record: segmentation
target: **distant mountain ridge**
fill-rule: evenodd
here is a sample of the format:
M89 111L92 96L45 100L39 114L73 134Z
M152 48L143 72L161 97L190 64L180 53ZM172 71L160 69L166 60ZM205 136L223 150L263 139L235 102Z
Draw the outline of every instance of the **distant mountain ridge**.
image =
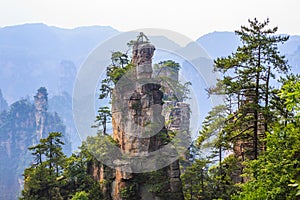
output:
M234 51L235 51L240 44L241 44L238 36L233 32L220 32L214 31L216 32L209 33L202 36L196 40L207 52L211 57L213 59L220 57L229 55Z
M68 61L78 68L89 52L99 44L108 38L120 33L111 27L94 26L90 27L83 27L72 29L65 29L44 25L46 24L25 24L14 26L0 28L0 87L6 99L10 103L20 98L33 93L38 86L46 86L52 94L56 94L57 91L65 89L60 87L59 80L62 61Z
M214 31L216 32L209 33L198 38L197 41L207 52L211 57L212 59L216 59L218 57L225 57L229 55L236 50L241 43L238 36L233 32L222 32ZM282 55L286 55L287 60L288 59L289 63L292 67L292 71L296 73L300 73L300 36L296 35L292 35L287 42L283 44L279 44L279 50Z
M75 127L73 123L72 108L72 97L73 85L77 75L77 71L90 52L106 40L120 33L118 30L108 26L94 26L80 27L72 29L64 29L39 23L37 24L27 24L0 28L0 88L2 92L2 111L7 108L6 102L10 104L22 98L32 97L36 89L42 86L46 87L49 92L52 96L49 97L49 107L53 112L57 111L67 125L70 132L74 132ZM212 59L219 57L231 55L241 43L237 35L233 32L216 32L218 31L201 36L197 41ZM300 73L300 36L291 36L289 41L280 46L281 53L286 55L290 65L293 66L293 72ZM192 60L204 60L196 54L194 56L191 44L182 47L170 40L162 40L162 37L154 37L155 42L168 42L167 46L172 47L174 51L180 54L187 51L191 53ZM194 73L188 72L190 81L200 79ZM155 56L158 60L165 59L163 54ZM71 139L76 144L78 136ZM186 63L182 63L182 67L188 68ZM211 62L204 62L212 66Z
M65 79L75 79L76 71L90 52L102 42L120 33L118 30L108 26L89 26L70 29L60 28L39 23L34 24L27 24L4 27L0 28L0 88L5 99L10 103L28 95L32 95L37 87L43 86L47 87L51 94L55 95L62 92L66 91L71 94L72 92L70 89L73 83L69 81L69 85L64 88ZM217 57L230 55L240 44L239 38L232 32L216 32L218 31L201 36L197 41L214 60ZM283 45L279 45L281 53L286 55L290 64L296 68L300 68L300 36L290 36L290 40Z

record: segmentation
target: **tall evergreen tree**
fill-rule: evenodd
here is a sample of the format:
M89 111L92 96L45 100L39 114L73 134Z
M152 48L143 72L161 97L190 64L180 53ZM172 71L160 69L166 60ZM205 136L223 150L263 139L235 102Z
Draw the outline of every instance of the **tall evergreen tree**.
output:
M211 157L214 158L218 157L217 161L219 162L211 161L219 164L219 173L221 176L222 172L222 166L221 164L224 157L222 153L230 148L230 144L227 142L228 140L226 133L224 130L225 122L227 117L229 113L229 111L227 107L223 105L221 105L214 107L208 114L208 115L204 120L202 129L199 134L201 134L200 135L197 140L197 144L200 148L204 148L208 149L212 151L212 153Z
M300 109L300 76L291 76L283 81L283 85L279 92L279 96L283 102L281 106L293 113L288 119L279 116L277 122L272 124L272 129L266 138L267 144L266 152L257 159L259 160L254 160L247 163L246 174L249 178L249 181L242 185L242 192L235 196L234 199L246 200L275 199L273 200L282 199L289 199L294 200L299 199L300 195L300 148L299 150L300 142L300 123L299 119Z
M52 132L46 139L41 139L39 144L29 148L32 152L32 154L35 158L35 161L29 168L25 169L24 175L25 179L24 189L20 198L24 200L55 200L77 198L83 194L84 194L90 199L96 199L94 200L102 199L102 195L100 189L100 183L94 180L88 171L89 162L94 159L86 148L84 143L80 148L80 152L72 154L70 157L66 158L62 151L63 142L61 141L62 133Z
M107 133L107 123L111 123L110 122L112 116L110 108L107 106L102 106L104 107L100 107L98 111L98 115L96 116L96 120L94 121L99 122L99 123L102 127L103 129L102 131L105 136ZM98 126L97 124L96 127Z
M234 133L233 138L245 138L253 143L252 158L257 159L259 152L259 133L264 134L268 129L268 125L272 119L269 106L272 87L270 85L270 81L275 78L275 69L279 73L286 73L288 70L288 66L284 56L281 56L278 50L278 43L282 43L288 40L288 37L274 35L278 28L268 28L269 20L262 22L255 19L249 21L249 27L243 26L236 33L240 38L242 42L242 46L238 47L237 51L231 55L225 58L217 58L215 61L215 70L224 74L223 78L219 80L217 87L210 89L211 94L224 94L230 99L237 103L235 105L236 112L233 113L230 120L231 124L228 131Z
M62 199L59 191L60 183L56 181L62 173L62 169L64 168L65 156L62 151L62 145L64 144L61 140L62 134L57 132L49 133L48 137L40 140L40 144L39 144L28 149L33 151L32 155L33 154L36 158L36 162L30 167L26 169L24 174L25 180L25 184L24 189L22 193L23 197L21 199L58 199Z

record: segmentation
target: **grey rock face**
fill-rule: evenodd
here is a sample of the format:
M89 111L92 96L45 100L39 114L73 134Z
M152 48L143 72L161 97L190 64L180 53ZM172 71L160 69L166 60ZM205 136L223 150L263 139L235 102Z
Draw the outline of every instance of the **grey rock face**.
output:
M48 96L46 88L42 87L38 90L37 94L34 97L34 101L36 110L35 114L36 122L36 130L37 138L39 139L43 138L44 128L45 128L46 114L48 106Z
M137 41L133 46L132 59L135 69L126 76L133 78L132 82L124 82L120 81L113 92L112 99L112 115L113 137L118 144L123 154L130 156L139 156L144 157L150 155L150 153L161 149L165 143L163 137L156 136L158 133L168 138L168 130L182 130L181 125L183 125L183 129L188 131L189 123L189 105L177 103L176 109L169 112L164 110L163 101L164 94L161 90L162 85L159 83L152 83L146 81L152 78L152 59L155 49L153 45L148 42ZM149 192L149 184L147 178L141 178L141 176L127 171L134 171L134 165L116 159L114 162L115 167L114 171L113 180L109 186L103 187L103 193L109 191L110 199L117 200L123 200L122 192L131 188L133 182L138 184L133 191L136 199L165 199L155 192ZM179 161L177 159L175 162L161 170L163 177L167 177L166 184L164 187L164 192L170 194L173 200L182 200L183 196L180 175ZM166 127L165 122L171 118L175 118L175 122ZM139 163L146 165L156 166L157 163L150 163L146 161ZM96 177L108 177L105 175L99 175ZM178 79L178 72L173 78ZM101 183L105 180L100 178Z

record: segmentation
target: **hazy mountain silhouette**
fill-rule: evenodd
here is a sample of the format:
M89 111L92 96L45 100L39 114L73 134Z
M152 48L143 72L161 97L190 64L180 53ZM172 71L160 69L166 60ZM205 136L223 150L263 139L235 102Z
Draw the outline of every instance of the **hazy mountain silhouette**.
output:
M238 36L233 32L212 32L200 37L197 41L207 52L211 57L213 59L230 55L233 51L234 52L241 43ZM282 55L286 55L293 72L298 73L300 72L300 36L294 35L295 36L290 36L289 40L283 44L279 44L279 50Z
M236 36L234 32L213 32L207 34L200 37L197 41L207 52L211 57L213 59L223 56L222 57L229 55L234 51L235 51L240 44L241 44L238 36Z
M57 94L65 90L70 94L70 84L64 88L64 80L70 80L75 78L76 74L73 70L78 68L90 52L102 42L107 39L119 33L118 31L108 26L97 26L81 27L73 29L66 29L49 26L40 23L38 24L27 24L0 28L0 86L5 99L10 103L28 95L31 97L37 87L46 86L51 94ZM232 32L213 32L200 37L197 41L213 59L222 56L226 56L235 51L240 42L238 37ZM289 41L280 47L281 52L286 55L290 62L290 65L297 67L296 72L299 67L300 53L300 36L291 36Z
M68 75L68 66L70 66L70 73L74 75L74 66L78 67L92 49L108 38L118 33L118 31L110 27L95 26L89 27L83 27L72 29L64 29L55 27L51 27L43 24L26 24L0 28L0 87L4 96L10 103L22 97L33 94L36 88L40 86L44 86L48 88L51 94L55 94L61 90L62 71ZM62 70L62 65L65 68ZM69 63L67 66L65 63Z

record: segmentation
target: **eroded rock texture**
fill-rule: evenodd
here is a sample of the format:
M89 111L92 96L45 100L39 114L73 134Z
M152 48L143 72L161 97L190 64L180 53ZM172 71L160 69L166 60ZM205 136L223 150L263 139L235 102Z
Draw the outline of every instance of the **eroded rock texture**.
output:
M155 49L155 47L147 41L139 40L133 45L133 63L135 66L134 70L125 76L132 79L129 82L120 80L113 93L112 102L112 114L113 138L117 141L122 153L131 156L146 156L150 153L158 150L168 143L168 131L165 122L166 122L163 110L163 93L161 89L162 85L158 82L153 81L149 81L152 77L152 59ZM153 172L139 173L135 173L135 166L121 160L114 160L115 169L110 169L102 165L93 164L90 168L94 178L98 180L102 183L102 190L106 199L121 200L125 199L158 200L165 199L182 200L183 196L180 175L180 169L178 160L163 168ZM188 130L189 122L189 114L185 113L185 115L181 116L183 112L188 112L188 105L177 103L178 110L168 113L169 118L171 116L177 120L169 128L179 131L183 129ZM157 166L155 162L149 163L145 162L140 164ZM180 127L183 122L184 126Z
M39 88L37 93L34 97L34 101L36 110L35 114L36 122L36 130L37 138L39 139L43 138L43 135L45 126L46 116L48 104L48 96L46 88L42 87L40 88Z

